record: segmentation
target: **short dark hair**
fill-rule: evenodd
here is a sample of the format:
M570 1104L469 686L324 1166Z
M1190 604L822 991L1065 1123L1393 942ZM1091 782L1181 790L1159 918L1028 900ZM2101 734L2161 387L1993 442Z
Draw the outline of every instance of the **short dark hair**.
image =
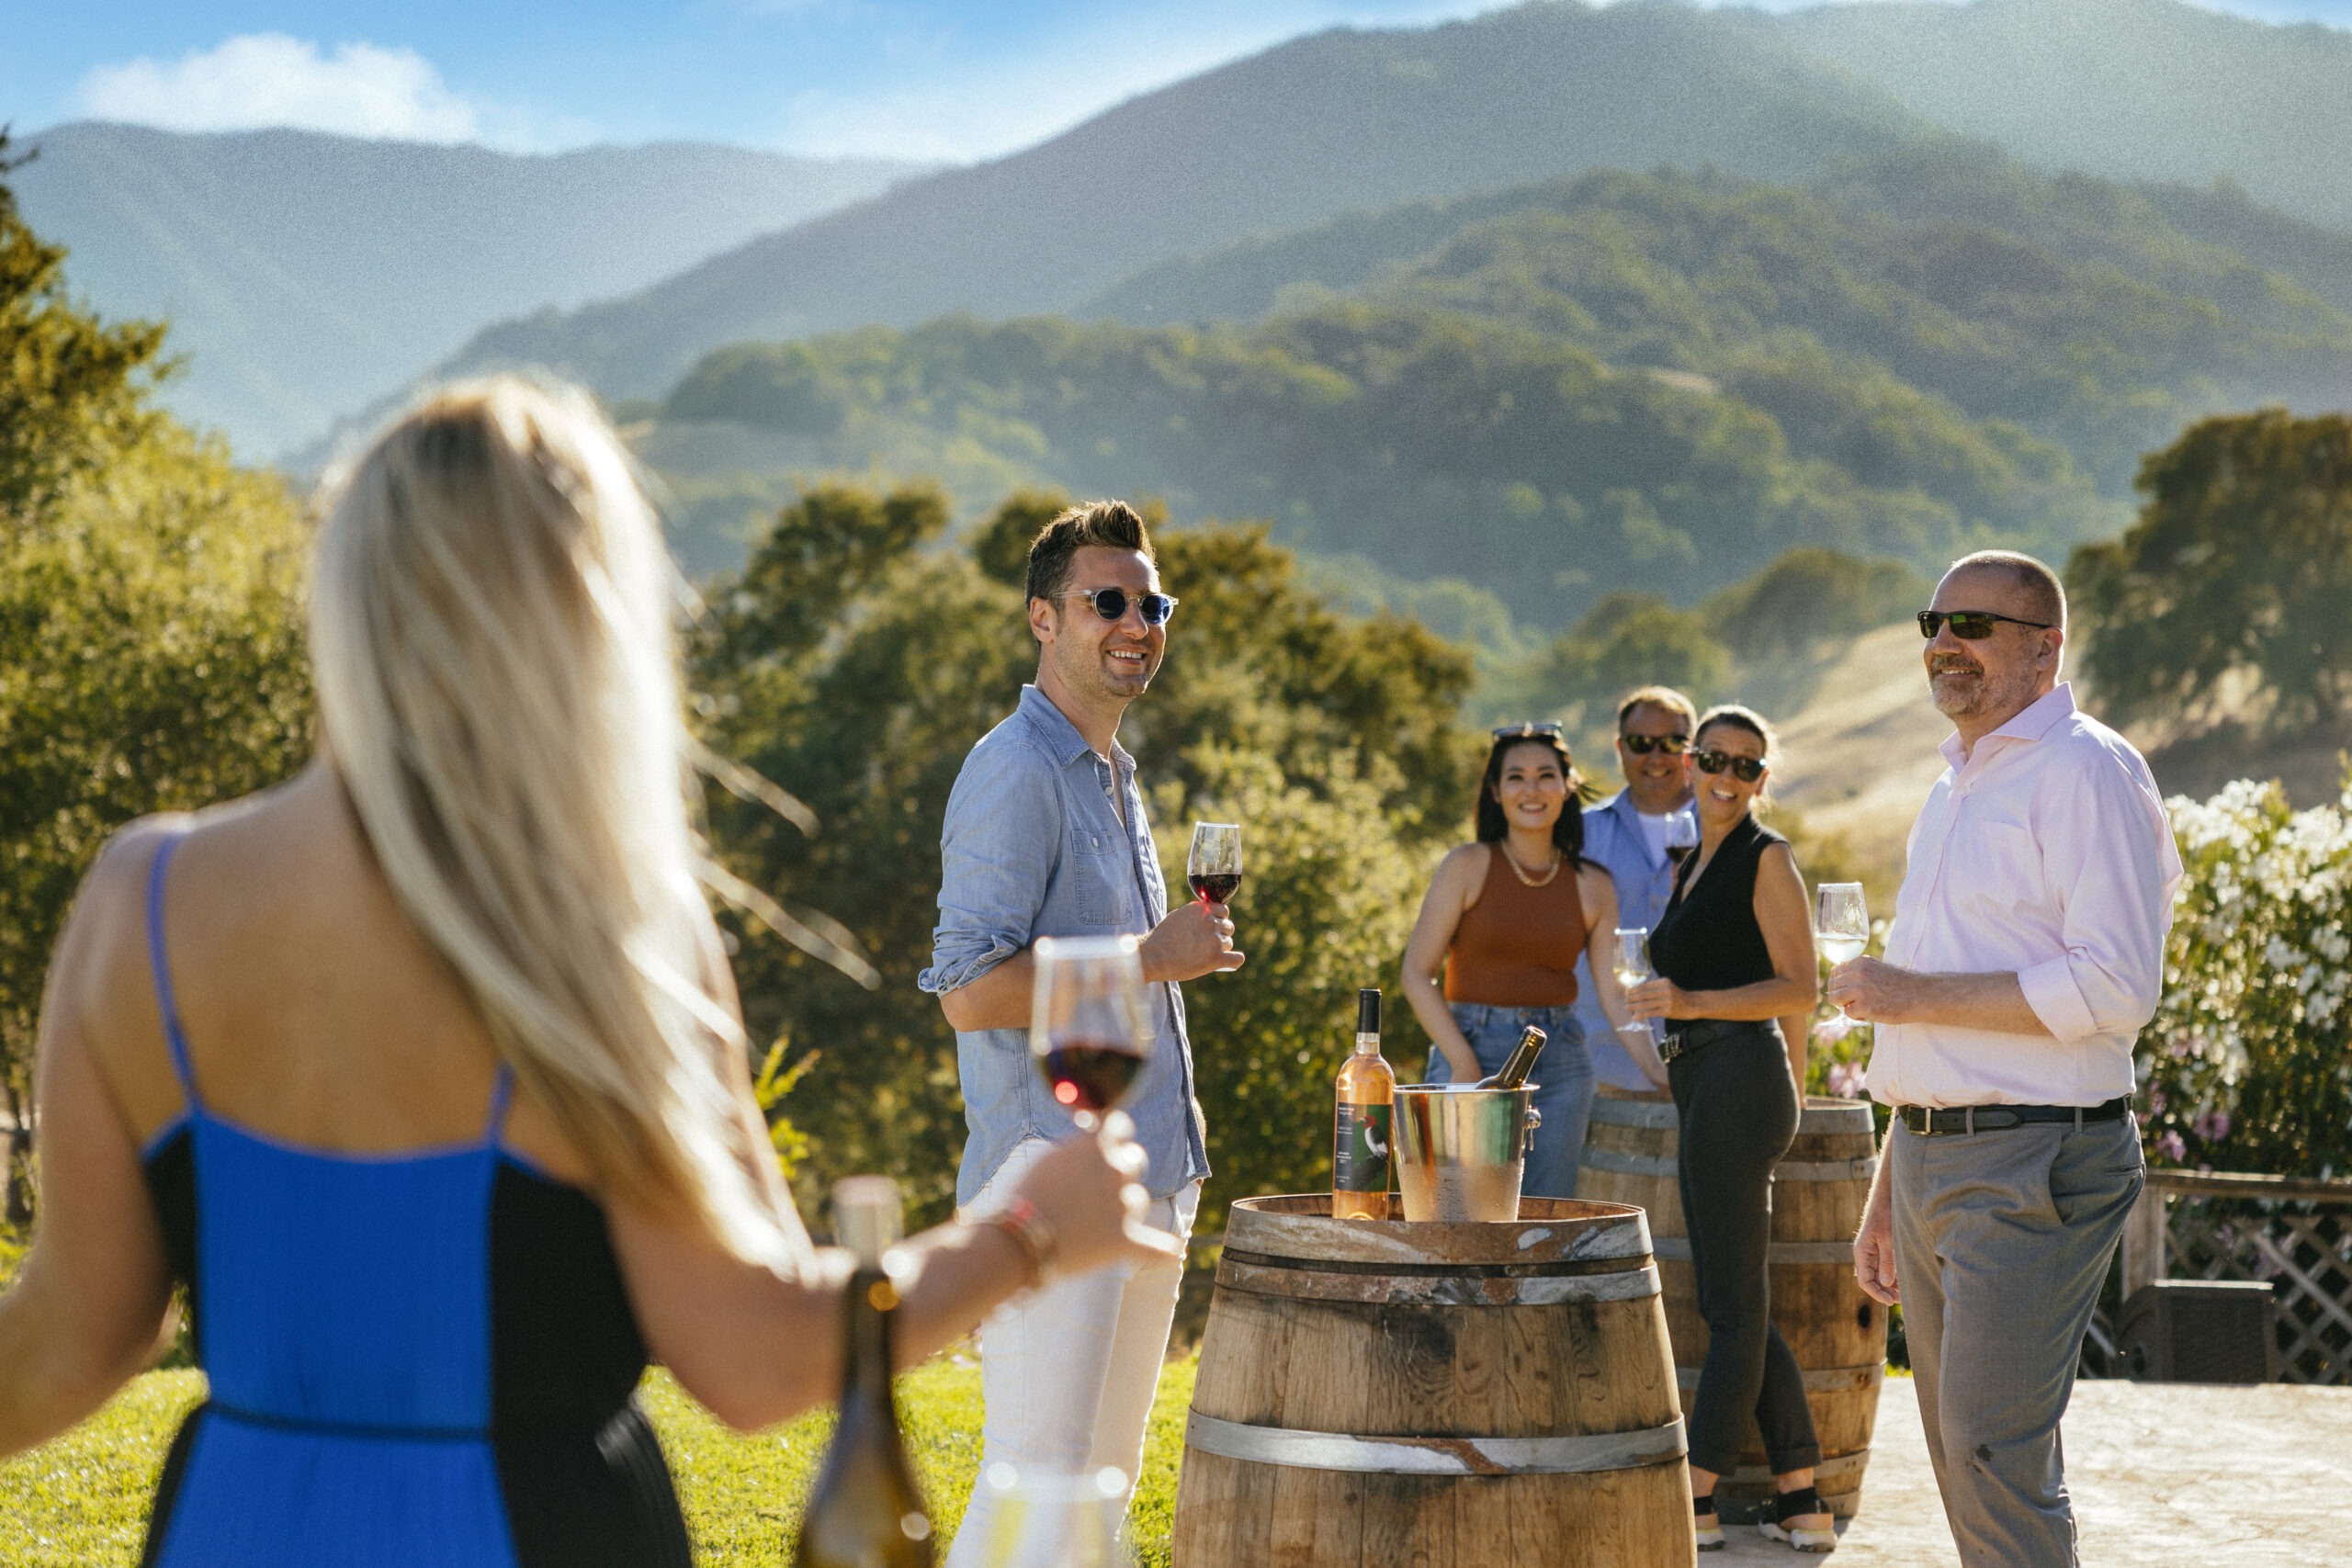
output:
M1675 688L1653 684L1635 689L1622 698L1617 710L1617 728L1621 734L1633 710L1642 706L1651 706L1679 716L1692 736L1696 733L1698 711L1689 697Z
M1560 763L1567 787L1566 797L1552 833L1553 841L1571 871L1581 867L1584 835L1581 808L1588 795L1586 782L1577 769L1567 745L1556 733L1515 731L1495 737L1483 771L1476 813L1476 839L1484 844L1500 841L1507 836L1509 826L1496 792L1508 751L1524 744L1549 747Z
M2051 567L2032 556L2015 551L1990 549L1970 554L1952 563L1946 574L1966 569L1995 569L2004 571L2027 596L2030 607L2030 617L2064 629L2068 609L2062 580Z
M1156 565L1156 558L1143 518L1129 504L1114 499L1071 504L1057 514L1038 532L1029 549L1025 585L1027 598L1055 601L1069 586L1076 551L1084 547L1102 547L1138 551Z

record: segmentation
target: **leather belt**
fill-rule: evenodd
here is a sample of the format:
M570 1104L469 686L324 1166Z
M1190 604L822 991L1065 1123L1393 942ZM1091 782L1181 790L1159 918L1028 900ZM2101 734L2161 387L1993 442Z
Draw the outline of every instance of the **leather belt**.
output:
M1778 1030L1773 1021L1724 1021L1697 1020L1684 1022L1679 1029L1664 1036L1658 1047L1661 1063L1670 1063L1702 1047L1747 1031Z
M2070 1122L2078 1128L2086 1123L2118 1120L2129 1111L2129 1096L2120 1096L2090 1107L1998 1104L1943 1109L1906 1105L1893 1108L1893 1111L1913 1133L1924 1135L1969 1134L2033 1123Z

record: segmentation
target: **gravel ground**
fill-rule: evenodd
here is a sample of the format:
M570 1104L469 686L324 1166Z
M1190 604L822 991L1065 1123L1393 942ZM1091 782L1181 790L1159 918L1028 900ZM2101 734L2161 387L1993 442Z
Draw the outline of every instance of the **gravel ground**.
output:
M2069 1483L2075 1500L2082 1561L2098 1568L2189 1568L2193 1564L2324 1564L2341 1559L2347 1517L2343 1470L2352 1459L2352 1389L2276 1384L2253 1387L2079 1382L2064 1428ZM1912 1382L1891 1376L1885 1382L1861 1508L1846 1526L1832 1561L1846 1567L1956 1568L1958 1562L1928 1464ZM1725 1551L1702 1555L1705 1568L1751 1562L1794 1563L1797 1555L1745 1527L1731 1527Z

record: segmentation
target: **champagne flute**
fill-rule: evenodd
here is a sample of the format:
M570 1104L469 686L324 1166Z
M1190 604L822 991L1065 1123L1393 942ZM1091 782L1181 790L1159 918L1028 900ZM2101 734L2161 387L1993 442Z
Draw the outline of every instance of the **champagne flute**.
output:
M1093 1131L1102 1113L1125 1100L1146 1064L1151 1035L1146 1025L1145 992L1137 936L1039 939L1034 947L1035 969L1030 1044L1057 1102L1070 1111L1080 1129Z
M1824 883L1816 890L1815 936L1817 951L1833 967L1863 954L1870 938L1870 918L1863 885L1857 883ZM1842 1023L1855 1021L1840 1007L1835 1015Z
M1616 946L1614 975L1621 986L1628 990L1654 976L1648 948L1649 928L1617 928L1614 932ZM1636 1020L1619 1026L1619 1032L1630 1034L1645 1034L1651 1032L1651 1021Z
M1685 807L1668 815L1665 821L1664 849L1668 860L1678 867L1699 845L1699 834L1694 813L1690 808Z
M1199 821L1194 824L1188 858L1188 882L1195 897L1206 904L1228 904L1242 880L1241 828L1237 824Z

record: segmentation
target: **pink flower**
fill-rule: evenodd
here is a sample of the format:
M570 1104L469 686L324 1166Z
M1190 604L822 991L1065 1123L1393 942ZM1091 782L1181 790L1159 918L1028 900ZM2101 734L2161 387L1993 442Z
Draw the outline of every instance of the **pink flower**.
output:
M2178 1163L2186 1155L2186 1144L2177 1132L2167 1130L2155 1140L2155 1151L2161 1159Z
M1864 1071L1859 1063L1838 1062L1831 1065L1826 1075L1826 1086L1831 1095L1838 1098L1859 1098L1864 1087Z
M2153 1112L2161 1113L2165 1111L2168 1099L2161 1089L2151 1089L2148 1098L2149 1108Z
M2193 1130L2201 1141L2209 1143L2218 1142L2227 1137L2231 1125L2231 1118L2227 1111L2216 1109L2200 1112L2194 1120Z

